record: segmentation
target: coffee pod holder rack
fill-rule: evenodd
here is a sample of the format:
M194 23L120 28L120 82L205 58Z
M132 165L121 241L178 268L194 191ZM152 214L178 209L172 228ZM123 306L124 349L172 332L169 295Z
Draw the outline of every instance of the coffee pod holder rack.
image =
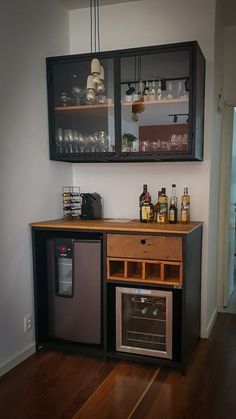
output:
M80 193L80 187L78 186L63 186L62 189L63 210L63 218L66 219L76 219L80 217L81 211L81 203L82 199Z

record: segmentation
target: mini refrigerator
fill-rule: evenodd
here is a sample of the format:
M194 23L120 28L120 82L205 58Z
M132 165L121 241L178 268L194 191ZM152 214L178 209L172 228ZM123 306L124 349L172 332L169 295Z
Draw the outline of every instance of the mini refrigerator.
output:
M47 256L48 312L48 336L69 341L90 344L101 344L101 240L84 240L65 238L48 239L47 246Z
M116 287L116 350L122 352L172 359L172 291L120 287Z

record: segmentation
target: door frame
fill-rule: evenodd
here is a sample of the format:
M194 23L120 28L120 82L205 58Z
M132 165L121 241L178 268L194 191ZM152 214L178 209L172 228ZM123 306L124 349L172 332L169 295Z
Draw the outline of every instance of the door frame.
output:
M222 124L221 141L221 157L220 170L219 193L218 224L218 238L217 255L218 253L217 262L217 303L218 311L224 311L224 306L226 283L228 277L229 245L229 223L225 223L226 218L229 222L230 206L231 180L232 166L232 155L233 133L233 116L236 105L230 104L225 104L223 110Z

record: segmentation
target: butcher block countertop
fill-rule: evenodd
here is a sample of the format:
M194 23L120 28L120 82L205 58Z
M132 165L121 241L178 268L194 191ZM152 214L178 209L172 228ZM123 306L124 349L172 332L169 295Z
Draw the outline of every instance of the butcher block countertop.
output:
M131 232L154 233L161 233L186 234L190 233L201 225L203 224L203 222L197 221L193 221L188 224L183 224L179 223L175 224L168 224L146 223L142 223L138 220L126 219L108 219L88 220L75 219L73 220L61 219L36 222L31 223L30 225L32 228L43 229L54 229L77 230L109 231Z

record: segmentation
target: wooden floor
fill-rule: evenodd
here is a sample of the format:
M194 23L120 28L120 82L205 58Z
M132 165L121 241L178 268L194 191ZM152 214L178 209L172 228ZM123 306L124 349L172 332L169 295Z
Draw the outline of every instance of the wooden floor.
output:
M236 318L235 314L221 313L218 317L210 339L200 341L197 346L185 375L177 371L139 364L108 361L92 357L68 355L49 352L35 354L0 379L0 419L7 419L150 419L236 419Z

